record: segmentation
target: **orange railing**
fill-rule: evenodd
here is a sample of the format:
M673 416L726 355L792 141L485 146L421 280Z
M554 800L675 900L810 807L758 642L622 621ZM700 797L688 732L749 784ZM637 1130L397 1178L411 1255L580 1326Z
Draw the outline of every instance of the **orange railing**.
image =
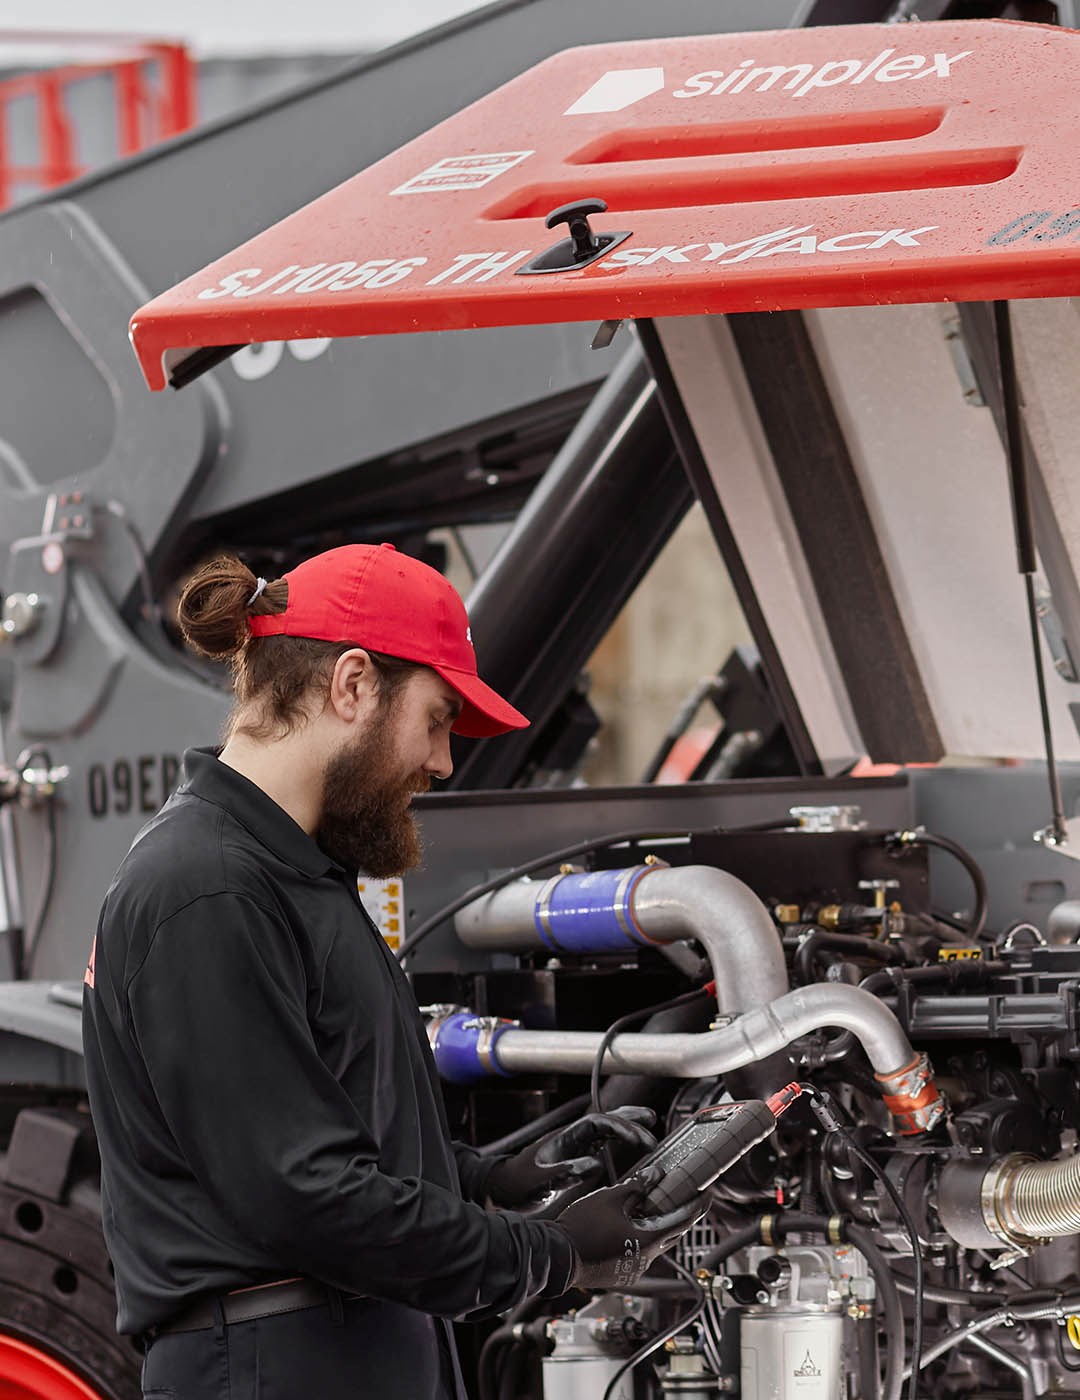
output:
M74 85L103 77L111 81L116 158L128 156L190 128L195 122L195 64L181 43L137 37L0 30L0 55L7 50L48 47L68 55L74 50L87 52L85 58L55 66L28 66L8 77L0 77L0 210L13 202L19 190L33 192L57 187L85 173L89 167L79 161L77 126L67 99ZM14 103L24 102L35 147L29 159L15 163L9 156L12 145ZM20 145L28 143L24 116Z

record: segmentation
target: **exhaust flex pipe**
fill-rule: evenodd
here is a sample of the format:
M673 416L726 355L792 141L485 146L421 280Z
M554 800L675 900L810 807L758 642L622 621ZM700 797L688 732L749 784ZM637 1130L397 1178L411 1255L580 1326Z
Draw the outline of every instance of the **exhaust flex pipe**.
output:
M942 1224L955 1241L965 1247L985 1249L1006 1246L1022 1250L1058 1237L1080 1234L1080 1154L1052 1161L1040 1161L1022 1154L1011 1154L989 1165L963 1160L945 1166L938 1189L938 1211Z
M844 984L822 983L785 993L770 1003L735 1017L730 1024L706 1032L665 1034L629 1033L614 1037L600 1067L606 1073L644 1073L661 1077L702 1078L735 1071L784 1049L800 1037L828 1026L849 1029L863 1046L899 1133L909 1135L926 1131L937 1123L945 1110L925 1055L916 1055L894 1015L870 992ZM533 1072L589 1075L600 1048L602 1032L525 1031L511 1021L479 1016L461 1007L426 1007L429 1037L440 1074L453 1082L468 1083L499 1075Z
M670 867L647 864L619 870L562 874L545 881L517 881L474 901L455 916L455 928L463 943L474 949L516 952L546 950L553 954L614 952L694 938L705 947L712 969L719 1013L731 1015L770 1003L788 991L788 978L780 936L767 910L750 888L729 873L707 866Z

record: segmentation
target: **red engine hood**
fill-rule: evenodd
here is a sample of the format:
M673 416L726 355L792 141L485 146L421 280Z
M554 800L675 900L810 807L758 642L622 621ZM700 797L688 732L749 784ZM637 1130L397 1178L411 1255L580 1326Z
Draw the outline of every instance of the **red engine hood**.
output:
M149 386L158 390L221 358L204 352L260 341L444 330L483 326L868 304L1068 295L1080 291L1080 84L1080 34L1000 20L825 28L607 45L572 50L547 60L148 303L131 319L131 338ZM544 226L555 206L594 197L609 207L591 220L594 232L627 235L584 267L526 276L529 262L567 234Z

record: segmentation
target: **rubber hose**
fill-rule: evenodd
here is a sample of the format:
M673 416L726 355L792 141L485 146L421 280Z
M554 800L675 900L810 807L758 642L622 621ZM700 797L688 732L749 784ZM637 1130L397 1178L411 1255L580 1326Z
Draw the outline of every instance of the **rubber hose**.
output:
M899 833L894 841L886 841L887 847L894 849L920 845L939 849L950 854L964 867L971 879L975 896L973 912L965 931L970 938L977 939L985 927L988 909L988 892L985 878L979 865L968 851L950 838L924 831Z
M900 1400L903 1381L905 1342L904 1314L896 1281L887 1260L867 1231L853 1224L846 1224L845 1230L846 1237L865 1258L873 1276L884 1311L887 1342L885 1377L882 1387L882 1400Z
M795 970L802 984L807 985L814 980L814 958L819 951L833 951L852 957L867 957L877 961L895 964L903 962L903 952L893 944L883 943L864 937L817 931L808 935L800 944L795 955Z
M952 988L981 987L994 976L1009 971L1008 965L1002 961L974 960L956 960L924 967L883 969L870 974L859 983L860 988L878 995L896 993L903 982L918 986L940 984ZM826 1062L843 1060L858 1044L851 1031L842 1031L829 1042L825 1055Z
M515 1343L511 1325L503 1324L487 1337L480 1350L478 1361L478 1388L480 1400L497 1400L498 1359L503 1349Z
M925 1300L946 1305L977 1306L981 1304L996 1305L1007 1301L1009 1294L990 1291L983 1292L955 1289L929 1284L923 1286L923 1296ZM894 1275L898 1291L909 1296L914 1296L914 1283L900 1275Z

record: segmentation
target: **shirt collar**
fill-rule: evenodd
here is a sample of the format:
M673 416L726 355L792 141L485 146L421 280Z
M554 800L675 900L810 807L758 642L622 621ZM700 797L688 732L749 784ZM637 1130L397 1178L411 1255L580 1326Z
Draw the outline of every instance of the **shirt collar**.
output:
M219 761L217 748L192 748L185 752L183 762L185 778L181 788L226 810L263 845L284 861L312 879L332 872L343 874L341 867L329 857L292 817L261 788L231 767Z

